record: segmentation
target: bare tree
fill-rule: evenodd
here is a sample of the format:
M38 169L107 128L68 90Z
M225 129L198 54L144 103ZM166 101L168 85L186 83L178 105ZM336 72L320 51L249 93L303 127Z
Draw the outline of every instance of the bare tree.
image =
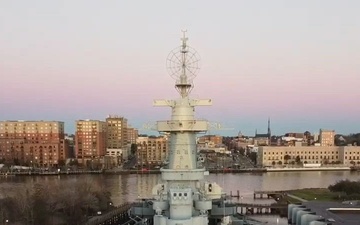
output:
M0 219L7 217L12 221L16 221L23 225L46 224L54 224L54 220L73 225L83 224L89 215L93 215L98 211L107 210L110 202L110 194L105 187L98 184L94 184L91 180L66 180L58 183L46 184L29 184L24 187L20 187L10 190L1 192L9 194L0 202Z

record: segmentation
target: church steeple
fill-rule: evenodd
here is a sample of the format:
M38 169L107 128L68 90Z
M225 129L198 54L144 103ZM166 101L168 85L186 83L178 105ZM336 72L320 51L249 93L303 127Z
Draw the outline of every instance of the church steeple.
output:
M271 138L271 134L270 121L270 116L268 119L268 133L267 133L269 137L270 138Z

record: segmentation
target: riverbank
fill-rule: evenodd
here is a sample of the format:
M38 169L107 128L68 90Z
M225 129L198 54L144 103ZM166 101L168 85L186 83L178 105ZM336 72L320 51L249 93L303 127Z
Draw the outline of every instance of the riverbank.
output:
M55 175L67 175L88 174L142 174L161 174L161 170L108 170L86 171L80 170L78 171L53 171L55 172L47 171L12 171L4 172L0 173L0 176L33 176L38 175L45 176L50 175L48 176ZM252 168L254 169L235 169L209 170L209 173L216 173L214 174L221 173L262 173L267 171L264 169Z
M89 171L85 170L69 171L9 171L0 173L0 177L14 176L35 176L37 175L41 176L64 175L69 175L92 174L120 174L118 175L127 174L160 174L161 172L159 169L155 170L141 169L143 170L124 170L118 169L116 170L103 170ZM256 173L277 172L290 172L313 171L348 171L353 170L349 167L319 167L313 168L291 167L285 167L283 168L257 168L235 169L230 168L220 169L208 169L209 173L217 174L232 173Z
M275 168L266 168L266 172L283 172L300 171L349 171L352 169L349 167L345 167L346 166L342 167L315 167L311 168L299 167L293 167Z
M69 175L88 174L103 174L104 172L103 170L91 171L85 171L79 170L77 171L12 171L2 172L0 173L0 177L3 176L3 177L20 176L35 176L39 175L43 176L62 175Z

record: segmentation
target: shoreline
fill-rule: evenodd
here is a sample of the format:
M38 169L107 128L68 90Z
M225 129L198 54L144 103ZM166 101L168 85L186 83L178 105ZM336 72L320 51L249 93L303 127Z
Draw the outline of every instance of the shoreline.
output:
M39 172L41 171L36 172L32 171L20 172L4 172L0 173L0 177L28 176L44 176L65 175L69 175L92 174L97 174L112 175L117 174L121 175L132 174L161 174L161 170L119 170L115 171L105 170L100 170L96 171L72 171L48 172L50 171L44 172ZM234 173L253 173L282 172L317 171L358 171L353 169L350 167L328 167L306 168L292 168L289 167L285 168L262 168L240 169L222 169L216 170L212 169L208 170L211 174Z
M309 168L302 167L296 168L298 167L290 168L292 167L288 167L284 168L266 168L267 172L289 172L306 171L352 171L351 167L312 167L314 168L309 167Z

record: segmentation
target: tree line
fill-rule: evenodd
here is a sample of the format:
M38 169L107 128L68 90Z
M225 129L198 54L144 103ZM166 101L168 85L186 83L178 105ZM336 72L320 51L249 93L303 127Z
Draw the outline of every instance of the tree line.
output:
M111 209L112 206L110 198L110 192L106 190L103 186L94 184L90 180L72 181L62 181L57 183L47 184L36 183L14 188L0 190L3 196L0 200L0 222L9 221L9 224L29 225L42 224L64 224L75 225L82 224L91 216L95 215L99 211L103 212Z
M329 186L328 188L331 192L335 192L340 193L339 196L339 198L346 200L360 200L360 181L351 181L347 179L346 180L342 180L337 182L334 184Z
M343 135L339 134L335 135L335 145L340 146L345 146L349 145L356 146L360 145L360 133L356 133L356 134Z

